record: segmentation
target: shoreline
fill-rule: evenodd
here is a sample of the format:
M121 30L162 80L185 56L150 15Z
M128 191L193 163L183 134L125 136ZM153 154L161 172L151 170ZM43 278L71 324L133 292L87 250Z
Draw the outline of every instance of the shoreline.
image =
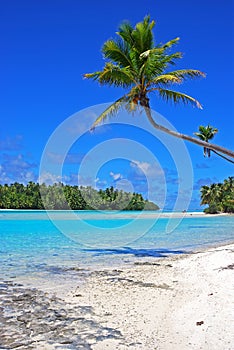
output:
M97 213L108 216L111 215L115 215L116 218L124 213L125 217L129 216L130 218L134 216L138 216L147 218L151 219L162 218L181 219L194 217L195 218L221 217L225 216L227 217L234 216L234 213L227 213L207 214L202 211L197 211L175 212L171 211L171 212L152 211L151 210L147 211L140 211L135 210L131 211L122 211L114 210L110 211L98 210L97 211L93 210L52 210L30 209L0 209L0 213L8 212L17 213L40 213L57 214L62 213L69 214L73 213L80 214Z
M64 349L78 349L107 350L146 350L150 349L165 350L207 349L218 350L222 349L231 350L234 339L232 333L233 326L232 305L234 297L233 276L234 263L233 259L234 243L226 245L218 244L214 247L206 248L187 254L183 254L160 258L140 258L131 266L110 267L99 270L90 271L84 278L83 283L79 278L79 271L69 280L60 285L42 284L38 281L31 281L33 285L9 286L4 288L14 295L15 318L11 316L11 323L14 329L9 330L9 323L3 327L4 337L0 337L4 341L3 346L14 339L14 332L20 327L22 333L17 341L23 344L19 349L45 349L51 350L60 345ZM29 295L23 307L21 297L18 306L17 299L21 292ZM40 309L40 317L35 313Z

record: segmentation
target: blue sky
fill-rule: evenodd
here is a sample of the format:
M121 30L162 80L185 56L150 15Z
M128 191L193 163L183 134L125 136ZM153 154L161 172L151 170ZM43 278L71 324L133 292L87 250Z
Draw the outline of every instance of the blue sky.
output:
M0 112L1 118L0 141L0 183L37 181L42 154L47 142L54 130L70 116L91 106L110 102L120 97L123 91L114 88L102 87L91 81L83 80L82 74L101 69L104 64L100 50L103 43L115 34L122 20L128 20L134 24L148 14L157 21L154 30L156 43L164 42L179 36L181 41L176 49L184 53L184 57L177 67L200 69L207 74L207 78L189 82L178 88L183 91L197 98L203 105L203 111L187 106L173 106L161 101L152 95L151 107L169 121L177 130L190 135L197 130L199 125L210 124L220 130L213 141L230 149L234 149L233 132L233 30L232 19L234 14L232 1L228 0L223 3L216 1L160 1L146 0L141 4L136 1L96 1L54 0L42 1L10 0L1 3L0 18L1 46L1 57ZM118 147L113 140L117 138L134 140L146 148L146 155L140 155L141 151L122 155L112 155L111 144L106 144L106 161L96 171L94 180L97 187L104 187L112 185L141 192L147 196L147 180L152 182L153 199L157 202L157 196L165 196L165 208L172 208L178 194L178 171L170 153L165 145L161 145L156 136L152 137L143 130L136 130L131 127L112 124L103 128L93 136L87 133L69 149L64 164L61 177L51 165L50 181L60 180L77 185L78 178L84 184L89 184L89 170L78 176L81 160L97 146L108 140L112 140L114 147ZM186 142L193 170L193 192L190 209L199 209L199 186L220 181L233 174L233 165L214 156L210 159L204 158L201 147ZM52 165L62 163L61 154L56 150L50 154ZM154 155L159 166L154 165L150 153ZM142 114L142 124L145 129L144 118ZM134 142L127 147L135 147Z

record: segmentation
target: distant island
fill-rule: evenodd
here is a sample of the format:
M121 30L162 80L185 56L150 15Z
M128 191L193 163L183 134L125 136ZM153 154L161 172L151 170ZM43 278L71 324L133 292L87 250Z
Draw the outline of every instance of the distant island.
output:
M159 208L156 204L143 198L142 194L136 193L131 193L116 189L112 186L103 190L97 190L91 187L77 186L66 185L62 183L56 183L52 185L41 184L30 182L26 185L16 182L12 184L0 185L0 209L13 209L62 210L158 210Z

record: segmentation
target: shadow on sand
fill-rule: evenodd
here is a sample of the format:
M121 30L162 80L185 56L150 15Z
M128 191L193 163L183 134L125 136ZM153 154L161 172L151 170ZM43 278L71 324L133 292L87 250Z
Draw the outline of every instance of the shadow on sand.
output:
M136 257L158 257L156 258L166 257L170 255L175 255L189 253L186 251L180 250L160 249L135 249L128 247L122 247L124 248L111 249L107 248L85 249L82 250L84 251L93 253L95 256L104 255L130 255Z

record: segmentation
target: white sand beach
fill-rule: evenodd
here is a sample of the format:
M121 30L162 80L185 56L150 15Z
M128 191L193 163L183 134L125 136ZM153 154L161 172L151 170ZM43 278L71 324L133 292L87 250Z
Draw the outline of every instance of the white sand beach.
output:
M131 349L145 349L175 350L192 349L229 350L233 349L234 339L233 331L234 327L234 286L233 279L234 261L233 257L234 249L234 244L210 249L189 255L161 259L145 260L140 261L134 268L115 270L106 270L92 274L84 285L74 288L63 300L85 306L91 306L93 311L90 318L106 327L118 332L119 337L111 337L98 340L91 336L90 341L91 349L95 350L112 349L120 350Z
M55 283L55 281L35 279L2 283L0 306L5 308L5 312L0 318L2 325L0 332L1 345L5 349L20 349L53 350L58 349L129 350L233 350L234 338L233 330L234 326L234 286L233 279L234 261L233 257L234 249L234 243L190 254L173 256L166 258L140 258L131 266L114 268L110 267L89 271L88 276L81 282L79 269L66 280Z

